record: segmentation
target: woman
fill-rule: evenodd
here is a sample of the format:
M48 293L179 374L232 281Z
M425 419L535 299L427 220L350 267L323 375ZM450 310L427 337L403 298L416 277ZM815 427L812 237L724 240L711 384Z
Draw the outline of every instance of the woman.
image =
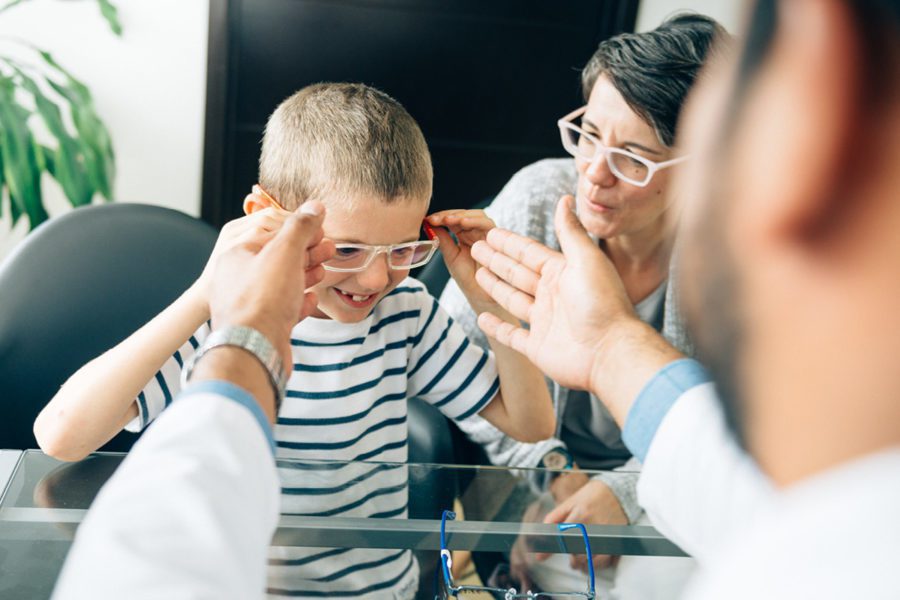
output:
M497 225L559 248L552 221L555 205L562 195L574 195L580 221L614 263L638 315L682 349L689 350L673 296L669 291L669 267L672 249L669 186L674 168L689 157L680 154L675 146L675 132L683 103L716 37L727 35L714 20L698 15L682 15L669 19L652 32L623 34L602 42L580 75L586 105L559 120L563 146L573 158L543 160L522 169L508 183L487 210ZM551 382L558 419L556 437L537 444L522 444L509 439L481 419L473 419L462 427L469 437L483 446L493 464L521 467L567 468L572 470L547 482L555 505L546 517L546 522L574 521L597 524L635 524L642 514L636 498L637 464L590 479L577 469L615 469L630 460L613 419L588 393L565 389ZM544 590L561 591L559 586L574 585L585 577L565 565L531 565L526 575ZM452 281L441 296L441 304L480 344L487 345L470 308ZM584 567L574 559L571 567Z

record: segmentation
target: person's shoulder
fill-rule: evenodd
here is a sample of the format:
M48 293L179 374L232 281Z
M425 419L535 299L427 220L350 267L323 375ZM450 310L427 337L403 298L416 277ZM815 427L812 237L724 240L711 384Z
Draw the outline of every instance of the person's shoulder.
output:
M553 219L556 205L562 196L576 193L578 176L573 159L543 159L524 167L513 176L487 210L488 213L498 226L532 238L552 246L556 245Z
M510 178L498 197L513 196L517 202L524 202L532 205L549 203L554 204L562 195L576 193L578 175L573 159L558 158L556 159L544 159L523 167Z
M506 187L519 187L540 192L546 190L561 191L565 193L574 193L578 175L573 158L547 158L527 165L514 174L508 183Z

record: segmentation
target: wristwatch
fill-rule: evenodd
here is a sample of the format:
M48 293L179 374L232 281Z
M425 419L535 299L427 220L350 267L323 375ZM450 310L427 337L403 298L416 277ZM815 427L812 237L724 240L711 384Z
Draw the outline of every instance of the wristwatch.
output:
M253 355L263 366L267 372L275 394L275 406L277 411L284 397L288 376L285 372L282 358L266 336L251 327L243 326L230 326L213 331L184 366L181 379L182 389L186 386L197 363L211 349L222 346L235 346L243 349Z
M573 468L574 461L572 456L564 447L558 447L550 450L541 458L541 467L553 470L569 470Z

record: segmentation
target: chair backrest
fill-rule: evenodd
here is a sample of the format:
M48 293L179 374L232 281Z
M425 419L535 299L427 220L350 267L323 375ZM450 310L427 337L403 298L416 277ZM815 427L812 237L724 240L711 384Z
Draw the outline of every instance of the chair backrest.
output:
M449 422L438 409L418 398L411 398L408 403L408 460L412 463L423 463L452 464L454 460L454 449ZM456 494L456 479L454 474L444 471L436 470L425 475L411 474L417 477L416 485L419 493L409 498L409 517L427 519L439 518L443 510L452 508L452 504Z
M136 204L111 204L78 208L35 229L0 267L0 448L36 448L32 427L35 417L67 378L81 366L127 337L180 295L200 274L218 236L214 228L201 221L172 209ZM127 450L136 437L122 433L104 449Z

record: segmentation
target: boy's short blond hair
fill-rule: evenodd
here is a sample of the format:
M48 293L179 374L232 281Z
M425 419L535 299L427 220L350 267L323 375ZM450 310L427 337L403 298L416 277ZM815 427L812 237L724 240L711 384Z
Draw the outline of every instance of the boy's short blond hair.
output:
M427 202L431 197L433 175L430 154L424 137L418 125L399 102L379 90L357 83L320 83L305 87L282 102L268 119L262 143L259 174L260 185L290 211L309 198L321 199L325 194L372 195L387 202L403 199Z

